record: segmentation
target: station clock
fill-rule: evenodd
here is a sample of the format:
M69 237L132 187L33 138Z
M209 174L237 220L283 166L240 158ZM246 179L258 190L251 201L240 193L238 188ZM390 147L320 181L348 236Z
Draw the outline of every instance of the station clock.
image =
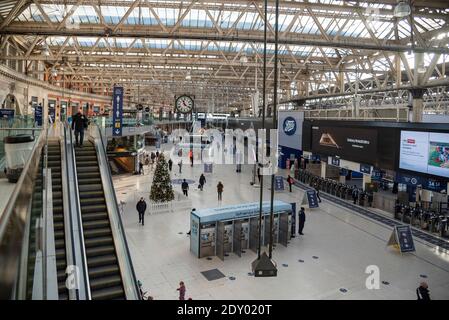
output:
M176 98L175 106L177 111L181 113L185 114L189 113L193 111L194 103L192 97L185 95L183 95Z

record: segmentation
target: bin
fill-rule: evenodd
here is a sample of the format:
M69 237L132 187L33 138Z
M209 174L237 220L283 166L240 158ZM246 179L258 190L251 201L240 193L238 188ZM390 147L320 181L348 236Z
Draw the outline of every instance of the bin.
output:
M34 145L35 140L35 136L22 134L20 135L8 136L4 138L4 142L6 165L6 175L9 182L17 182L24 167L26 162L29 158Z

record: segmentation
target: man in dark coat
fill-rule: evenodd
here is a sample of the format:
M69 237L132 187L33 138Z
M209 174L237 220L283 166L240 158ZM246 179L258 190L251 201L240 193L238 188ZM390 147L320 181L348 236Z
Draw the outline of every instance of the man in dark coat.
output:
M73 116L72 121L72 128L75 132L76 145L78 148L78 146L82 147L83 146L84 134L84 129L87 128L88 122L88 121L85 115L83 115L79 110L77 114Z
M425 282L421 282L419 287L416 290L417 296L419 301L420 300L431 300L430 297L427 283Z
M183 179L183 181L181 185L183 193L186 196L188 196L188 192L189 186L187 182L186 183L186 179Z
M217 185L218 201L222 201L222 195L224 187L224 186L220 180L219 183Z
M356 188L355 184L352 192L353 204L356 204L358 197L359 193L357 187Z
M147 205L143 197L141 197L136 206L136 210L138 211L139 219L139 223L143 223L141 224L144 225L144 217L147 206Z
M200 179L199 177L199 182L200 190L203 191L203 187L206 182L206 178L205 178L204 174L201 174Z
M298 215L298 232L301 236L302 235L304 234L302 233L306 219L305 215L305 211L304 207L301 207L299 212Z
M173 162L170 158L168 162L169 171L170 171L171 173L172 169Z

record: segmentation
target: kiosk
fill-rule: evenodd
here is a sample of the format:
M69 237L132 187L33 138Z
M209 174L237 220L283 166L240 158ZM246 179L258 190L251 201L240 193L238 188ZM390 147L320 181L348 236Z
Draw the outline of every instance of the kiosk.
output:
M191 252L199 258L216 255L222 260L229 251L241 256L242 250L249 249L257 252L258 238L257 228L258 230L259 202L244 204L234 205L198 210L192 210L190 221L191 227L190 248ZM274 201L273 205L274 219L274 233L273 242L286 246L291 237L292 213L292 204L281 201ZM262 244L267 245L269 240L270 208L270 201L264 201L262 207L263 216L262 227Z

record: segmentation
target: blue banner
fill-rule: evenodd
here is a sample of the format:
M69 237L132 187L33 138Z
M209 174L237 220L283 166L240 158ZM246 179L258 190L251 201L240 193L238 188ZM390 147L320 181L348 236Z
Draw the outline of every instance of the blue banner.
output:
M123 114L123 96L124 92L123 87L115 86L114 85L113 92L113 131L113 136L122 136Z
M7 119L12 119L14 118L15 110L13 109L0 109L0 118Z
M319 207L317 195L315 190L307 190L306 192L309 208L317 208Z
M275 176L275 191L283 191L284 189L284 178L281 176Z
M42 126L42 117L43 113L42 106L35 105L35 109L34 120L37 125L38 126Z

